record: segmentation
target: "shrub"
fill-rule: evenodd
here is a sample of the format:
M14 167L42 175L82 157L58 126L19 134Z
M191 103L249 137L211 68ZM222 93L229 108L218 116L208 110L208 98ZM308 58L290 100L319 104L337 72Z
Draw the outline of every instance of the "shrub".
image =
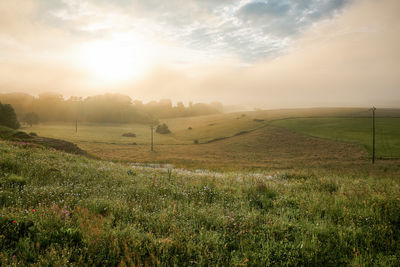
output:
M16 114L12 106L8 104L2 104L0 101L0 125L3 125L9 127L13 129L17 129L21 126L20 125L17 119Z
M188 127L188 130L192 130L193 128L192 127Z
M199 142L196 138L194 141L194 144L199 144Z
M158 125L156 129L156 132L160 134L170 134L171 132L168 127L164 122L162 125Z
M40 121L39 115L37 115L37 114L33 112L30 112L28 113L24 116L23 121L28 124L32 127L33 124L38 124Z
M136 134L134 133L125 133L121 135L124 137L136 137Z
M12 135L13 139L29 139L33 136L27 134L27 133L21 131L17 131L19 132L16 132Z

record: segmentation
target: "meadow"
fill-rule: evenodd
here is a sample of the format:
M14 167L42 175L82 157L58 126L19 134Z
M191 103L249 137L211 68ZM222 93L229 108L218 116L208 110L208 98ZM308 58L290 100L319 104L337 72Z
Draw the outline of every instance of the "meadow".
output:
M138 164L119 164L91 159L44 148L34 148L16 143L0 141L0 262L5 265L32 265L73 266L102 265L112 266L149 265L219 265L240 266L293 265L335 266L342 265L363 266L367 265L398 266L400 262L400 190L399 177L354 172L340 175L328 175L318 172L286 171L232 172L190 171L172 168L168 166L150 167Z
M79 124L77 134L73 124L60 123L42 124L22 129L44 136L71 141L89 153L91 157L70 154L41 145L15 140L0 141L0 262L5 265L106 266L198 266L343 266L400 266L400 159L378 160L374 166L370 162L370 155L361 138L348 140L348 136L362 137L368 123L368 109L296 109L286 110L257 111L165 120L172 132L169 136L155 134L155 152L149 151L149 125L119 125ZM397 118L398 110L385 110L384 125L391 125L389 139L396 145ZM126 132L136 133L136 138L121 137ZM358 130L357 134L346 132L353 125ZM319 136L314 133L333 133L326 136ZM337 132L328 129L331 124ZM2 135L8 136L3 128Z

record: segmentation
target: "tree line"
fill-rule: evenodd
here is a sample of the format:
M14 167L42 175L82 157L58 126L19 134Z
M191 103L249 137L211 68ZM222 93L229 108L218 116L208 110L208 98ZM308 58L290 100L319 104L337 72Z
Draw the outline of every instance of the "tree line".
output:
M186 107L182 102L178 102L175 106L170 99L164 99L147 103L137 100L133 100L128 96L120 94L107 94L91 96L85 98L73 96L65 99L61 94L55 93L42 93L36 97L25 93L9 93L7 94L0 94L0 102L11 105L15 110L16 115L19 120L31 124L37 122L39 118L43 122L53 121L70 122L77 120L83 122L108 123L151 123L158 119L178 117L183 117L205 115L221 113L223 110L223 105L217 101L209 104L201 103L190 103Z

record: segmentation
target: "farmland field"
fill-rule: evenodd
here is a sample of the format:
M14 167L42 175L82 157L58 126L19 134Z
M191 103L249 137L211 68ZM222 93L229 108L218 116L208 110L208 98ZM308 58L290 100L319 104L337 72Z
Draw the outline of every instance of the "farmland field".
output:
M76 134L74 123L49 123L23 128L28 132L35 132L42 136L58 138L73 142L86 151L95 156L106 160L148 163L167 163L186 168L212 168L223 169L252 168L271 168L275 169L290 168L312 168L316 166L324 166L328 169L335 169L345 165L362 166L369 163L368 151L364 145L369 143L368 118L363 118L370 113L367 109L347 109L343 108L329 109L298 109L257 111L161 120L167 124L173 133L168 135L154 134L155 152L150 152L150 129L148 125L138 124L78 124L78 130ZM294 132L281 127L276 127L295 120L279 120L284 118L303 117L304 121L332 120L332 116L339 117L343 120L337 123L352 123L359 121L365 122L364 128L356 127L364 131L364 135L359 135L350 140L326 136L327 140L313 137L313 132ZM398 139L396 122L392 124L390 139L394 146ZM396 116L400 114L399 110L382 110L380 115L389 116ZM136 137L132 138L121 136L128 132L136 133ZM335 132L327 125L323 125L320 131L326 127L328 133ZM201 145L195 145L193 140L198 140ZM310 130L314 129L310 123L310 128L302 128ZM384 120L399 120L394 118L388 118ZM217 142L207 143L213 140L221 140ZM390 154L396 156L395 151ZM304 133L311 135L306 137Z
M362 144L371 154L372 150L372 118L297 118L295 119L290 119L278 120L271 123L273 125L283 127L291 130L297 132L323 138L327 138L335 140ZM400 158L400 118L386 118L378 117L376 120L376 155L379 157Z

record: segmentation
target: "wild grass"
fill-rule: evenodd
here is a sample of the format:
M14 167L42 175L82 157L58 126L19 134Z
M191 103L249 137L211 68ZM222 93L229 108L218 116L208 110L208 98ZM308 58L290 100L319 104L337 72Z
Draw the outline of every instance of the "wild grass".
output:
M4 265L67 265L76 266L99 265L115 266L144 265L205 265L253 266L284 265L333 266L344 265L363 266L367 265L396 266L400 265L400 180L390 175L365 175L361 172L349 171L340 175L306 171L281 171L237 172L189 171L172 168L168 165L157 168L134 164L122 164L96 160L41 148L23 147L0 141L0 262Z

